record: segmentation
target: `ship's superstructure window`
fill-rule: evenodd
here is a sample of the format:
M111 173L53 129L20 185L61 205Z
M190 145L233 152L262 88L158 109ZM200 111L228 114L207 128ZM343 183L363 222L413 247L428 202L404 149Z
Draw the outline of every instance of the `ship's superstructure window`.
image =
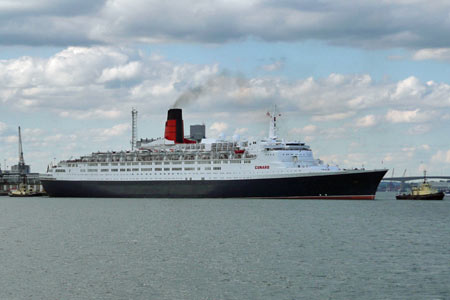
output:
M121 167L120 172L125 172L127 170L124 168L122 168Z
M172 171L180 171L183 169L181 168L172 168Z
M164 171L170 171L170 168L164 168Z
M251 161L249 160L244 160L244 163L251 163Z
M111 172L118 172L118 169L111 169Z
M133 168L132 171L139 171L139 168Z
M221 167L213 167L213 170L221 170Z
M152 168L141 168L141 171L152 171Z
M101 169L101 172L108 172L110 170L108 169Z
M65 172L65 170L63 169L56 169L55 172Z
M162 168L155 168L155 171L162 171Z
M108 166L110 164L106 163L101 163L101 166Z
M185 161L184 164L193 164L196 162L192 161Z
M111 166L118 166L118 163L111 163Z
M185 167L184 170L187 171L191 171L195 170L195 168L189 167Z
M161 162L155 162L155 165L161 165L163 163Z
M205 170L211 170L211 167L205 167Z
M88 169L88 172L96 172L99 170L95 169Z
M98 164L96 163L88 163L88 166L98 166Z

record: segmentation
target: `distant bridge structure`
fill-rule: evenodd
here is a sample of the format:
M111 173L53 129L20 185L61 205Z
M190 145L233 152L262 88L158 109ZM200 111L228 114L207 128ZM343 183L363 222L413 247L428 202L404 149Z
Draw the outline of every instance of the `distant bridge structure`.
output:
M408 181L419 180L423 180L424 178L424 176L406 176L402 177L385 177L381 180L384 181L395 181L404 183L404 182ZM441 179L450 180L450 176L431 176L427 175L426 178L429 179Z

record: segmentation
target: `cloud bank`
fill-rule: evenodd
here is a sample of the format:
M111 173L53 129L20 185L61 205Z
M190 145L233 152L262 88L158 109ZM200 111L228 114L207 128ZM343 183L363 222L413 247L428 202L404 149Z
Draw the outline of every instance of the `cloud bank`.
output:
M378 1L325 0L316 2L307 0L294 1L282 0L225 1L219 0L179 0L175 6L173 1L103 0L84 2L72 0L57 1L51 0L40 1L32 0L23 3L8 1L0 4L0 43L4 45L36 45L75 46L140 43L183 42L217 44L246 39L250 37L267 41L282 41L287 42L309 40L320 40L331 44L367 48L394 48L398 47L414 49L431 48L450 48L450 23L448 17L450 6L449 1L406 1L402 0ZM417 59L428 57L428 53L417 53Z
M103 47L70 47L46 59L42 58L24 57L0 61L0 103L16 110L29 111L50 110L60 116L76 119L118 119L124 116L124 106L152 107L153 111L164 111L172 105L188 107L193 111L202 112L220 111L229 112L246 110L253 111L269 106L275 102L287 111L297 112L307 116L316 122L325 122L354 119L357 127L372 127L382 118L391 123L423 123L433 118L444 117L442 109L450 107L450 85L445 83L423 82L412 76L396 82L376 82L367 74L346 75L333 73L324 78L309 78L292 80L275 77L258 77L248 78L220 70L218 65L176 64L159 56L149 55L127 48ZM377 113L367 113L363 118L360 114L377 108Z

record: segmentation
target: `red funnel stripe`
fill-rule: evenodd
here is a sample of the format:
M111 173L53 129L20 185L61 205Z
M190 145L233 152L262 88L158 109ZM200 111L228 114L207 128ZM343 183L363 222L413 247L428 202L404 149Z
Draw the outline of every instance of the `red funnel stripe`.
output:
M168 120L166 121L165 132L165 139L169 140L176 141L176 137L177 129L176 131L177 120Z

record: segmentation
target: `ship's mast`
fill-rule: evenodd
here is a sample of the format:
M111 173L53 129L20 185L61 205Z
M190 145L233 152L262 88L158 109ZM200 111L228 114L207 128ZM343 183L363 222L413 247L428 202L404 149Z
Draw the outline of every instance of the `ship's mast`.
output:
M270 119L269 130L269 139L276 139L277 137L277 125L276 127L277 117L282 115L278 113L277 106L275 105L274 104L272 112L267 112L267 116L269 116L271 120Z
M132 139L131 141L132 151L136 150L137 132L137 117L138 111L134 108L133 107L131 112L132 114Z

